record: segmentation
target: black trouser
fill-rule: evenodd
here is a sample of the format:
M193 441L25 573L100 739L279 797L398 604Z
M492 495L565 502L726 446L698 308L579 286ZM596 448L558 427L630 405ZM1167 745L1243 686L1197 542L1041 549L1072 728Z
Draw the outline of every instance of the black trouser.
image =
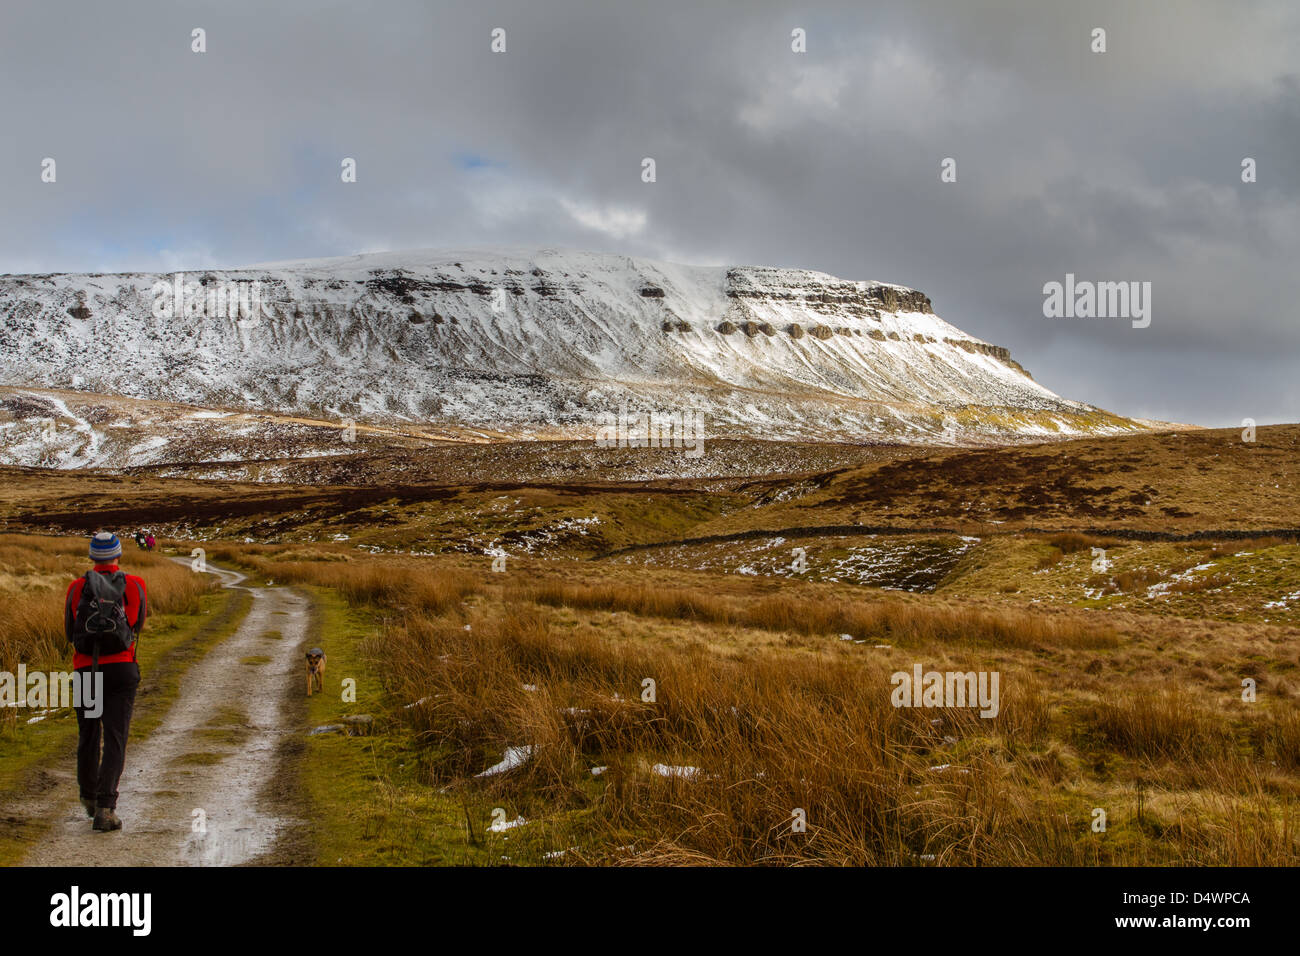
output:
M102 712L98 718L87 717L82 707L76 708L79 730L77 757L77 777L81 798L95 801L99 808L116 808L119 781L123 770L127 737L140 673L138 665L132 662L100 664L99 670L103 677ZM83 668L76 671L81 679L90 680L91 668ZM103 742L102 759L100 752L101 735Z

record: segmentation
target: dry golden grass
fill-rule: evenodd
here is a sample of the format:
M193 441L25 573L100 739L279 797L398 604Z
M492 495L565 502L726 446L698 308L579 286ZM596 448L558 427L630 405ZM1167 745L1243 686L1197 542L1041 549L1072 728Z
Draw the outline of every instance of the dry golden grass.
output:
M85 540L27 535L0 534L0 570L6 583L0 590L0 670L13 671L21 662L34 669L65 665L69 656L63 621L64 596L69 583L89 569ZM144 552L131 549L123 553L122 568L145 579L149 614L189 614L198 611L200 596L217 586L212 576L194 573L187 565L177 564L158 552Z
M1066 555L1090 551L1093 547L1108 550L1122 547L1122 542L1108 538L1100 538L1076 532L1063 532L1050 535L1045 539L1050 547L1049 551L1038 559L1037 569L1041 570L1058 566Z
M373 558L363 561L342 560L331 552L291 552L269 557L258 553L227 548L213 553L213 560L234 560L281 584L306 584L336 589L349 603L356 605L368 604L383 608L411 608L438 615L478 589L478 582L466 572L443 570L434 573L425 565L400 559Z
M1195 542L1192 547L1206 552L1204 558L1208 560L1233 555L1243 551L1258 552L1274 547L1283 546L1291 542L1277 537L1269 536L1227 541L1214 541L1210 540Z
M1004 773L990 757L977 760L979 771L951 775L952 788L929 769L946 733L975 741L995 732L1026 746L1040 740L1047 726L1044 699L1031 683L1005 696L1001 714L985 722L967 710L909 710L889 705L890 669L883 661L793 660L771 653L733 661L694 649L679 650L609 642L594 636L555 634L544 611L528 603L508 603L499 615L476 617L469 631L454 623L410 615L373 645L396 698L424 701L409 711L413 730L430 747L424 768L429 786L462 785L509 745L529 744L532 756L522 767L492 784L501 797L510 796L524 813L591 809L589 769L595 762L609 767L586 834L587 854L602 858L630 834L658 834L661 843L639 862L907 864L954 837L951 804L998 798ZM976 825L967 828L951 862L993 862L1001 858ZM650 769L655 764L701 768L689 777L661 776ZM640 698L646 678L656 681L656 701L647 704ZM807 833L791 831L796 809L806 813Z
M471 802L507 805L574 850L563 858L570 863L903 865L1229 863L1300 861L1293 809L1279 794L1297 793L1293 775L1300 752L1300 719L1282 684L1273 684L1274 704L1258 710L1223 707L1214 696L1120 673L1149 674L1152 658L1085 614L1062 615L873 597L854 600L708 586L668 587L648 574L591 581L476 578L438 563L381 558L385 588L368 573L342 588L357 562L269 562L266 572L332 587L383 610L387 626L365 648L389 693L393 717L419 741L420 780ZM1001 710L989 720L965 708L907 709L890 705L890 673L916 659L935 669L1001 671ZM531 757L515 770L486 780L474 778L510 748L526 745ZM793 653L783 643L736 637L749 631L821 638ZM882 653L832 639L842 632L899 649ZM1112 819L1109 837L1091 832L1091 812L1101 805ZM410 574L447 600L411 601ZM1082 663L1098 652L1109 656L1112 675ZM1036 666L1044 653L1060 659L1067 675ZM687 776L663 776L654 766L699 768ZM655 681L656 699L641 699L647 677ZM477 589L479 596L468 608L455 599ZM798 810L807 831L791 828ZM1207 658L1205 667L1236 666Z
M1168 586L1169 591L1179 593L1189 593L1215 589L1230 585L1234 582L1231 576L1221 573L1215 573L1198 576L1193 578L1171 581Z
M1088 582L1091 587L1099 588L1102 594L1129 593L1157 582L1163 579L1163 575L1157 570L1149 568L1139 568L1119 572L1113 575L1098 574L1091 577Z
M1163 758L1186 761L1210 761L1232 755L1235 742L1233 726L1201 704L1189 692L1158 686L1130 687L1123 697L1099 702L1095 710L1083 718L1082 725L1113 749L1136 757Z
M592 585L551 582L521 589L520 598L559 607L624 611L636 614L807 634L849 634L853 639L912 646L930 643L1020 648L1042 646L1085 648L1114 647L1117 641L1108 626L1008 609L994 612L966 607L931 606L877 598L856 601L801 598L787 594L773 594L745 604L695 589L654 587L617 582Z
M67 643L64 632L62 596L54 591L42 590L36 592L21 594L0 594L6 606L0 613L0 670L14 672L21 662L31 667L40 667L66 658Z
M908 709L890 705L890 676L899 659L865 655L835 642L816 655L793 655L780 648L739 647L733 654L628 639L603 627L571 629L554 616L578 605L655 616L665 608L689 608L697 619L803 630L843 621L832 608L814 626L799 605L772 600L748 612L714 596L550 585L503 590L503 603L485 605L466 619L405 613L369 648L396 701L420 703L399 712L426 747L421 765L429 787L482 790L529 818L546 817L583 851L565 857L573 862L889 865L1215 863L1300 861L1292 810L1277 802L1267 762L1294 769L1300 734L1295 708L1229 714L1206 698L1156 685L1134 685L1087 706L1061 709L1060 692L1017 661L1002 662L1002 708L993 719L964 708ZM911 636L940 669L979 670L984 641L953 640L951 619L909 611ZM512 746L531 745L531 758L516 770L484 782L472 778ZM1112 769L1094 778L1086 764L1130 762L1141 786L1119 788ZM1100 804L1112 816L1111 838L1091 833L1091 810ZM688 776L661 776L653 765L699 768ZM646 677L655 681L655 701L641 699ZM990 637L1005 646L1010 626L995 629ZM806 833L791 828L798 810L807 821ZM592 765L609 767L595 783Z
M1054 534L1047 537L1048 543L1065 555L1083 551L1089 551L1095 547L1109 550L1120 546L1121 542L1108 538L1099 538L1075 532L1064 532Z

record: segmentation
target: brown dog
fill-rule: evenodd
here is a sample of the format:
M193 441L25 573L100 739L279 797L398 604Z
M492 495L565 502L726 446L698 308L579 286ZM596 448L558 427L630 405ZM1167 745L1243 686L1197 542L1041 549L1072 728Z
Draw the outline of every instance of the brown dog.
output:
M306 653L307 696L311 697L314 685L317 691L323 692L323 678L325 670L326 656L322 649L316 647Z

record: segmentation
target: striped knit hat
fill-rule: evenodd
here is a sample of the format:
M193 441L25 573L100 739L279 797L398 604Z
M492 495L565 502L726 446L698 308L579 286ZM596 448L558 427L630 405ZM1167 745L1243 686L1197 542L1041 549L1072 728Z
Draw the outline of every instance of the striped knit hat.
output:
M90 558L97 563L107 563L116 558L120 557L123 549L117 536L110 532L99 532L91 539L89 551Z

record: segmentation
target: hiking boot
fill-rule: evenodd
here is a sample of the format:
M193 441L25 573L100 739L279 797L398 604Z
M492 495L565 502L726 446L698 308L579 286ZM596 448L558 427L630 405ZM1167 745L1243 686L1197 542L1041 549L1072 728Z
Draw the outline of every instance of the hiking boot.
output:
M93 818L96 814L96 801L90 798L80 797L80 802L88 817Z
M122 822L113 809L109 808L98 808L94 818L93 829L97 831L101 831L105 832L119 830L122 828Z

